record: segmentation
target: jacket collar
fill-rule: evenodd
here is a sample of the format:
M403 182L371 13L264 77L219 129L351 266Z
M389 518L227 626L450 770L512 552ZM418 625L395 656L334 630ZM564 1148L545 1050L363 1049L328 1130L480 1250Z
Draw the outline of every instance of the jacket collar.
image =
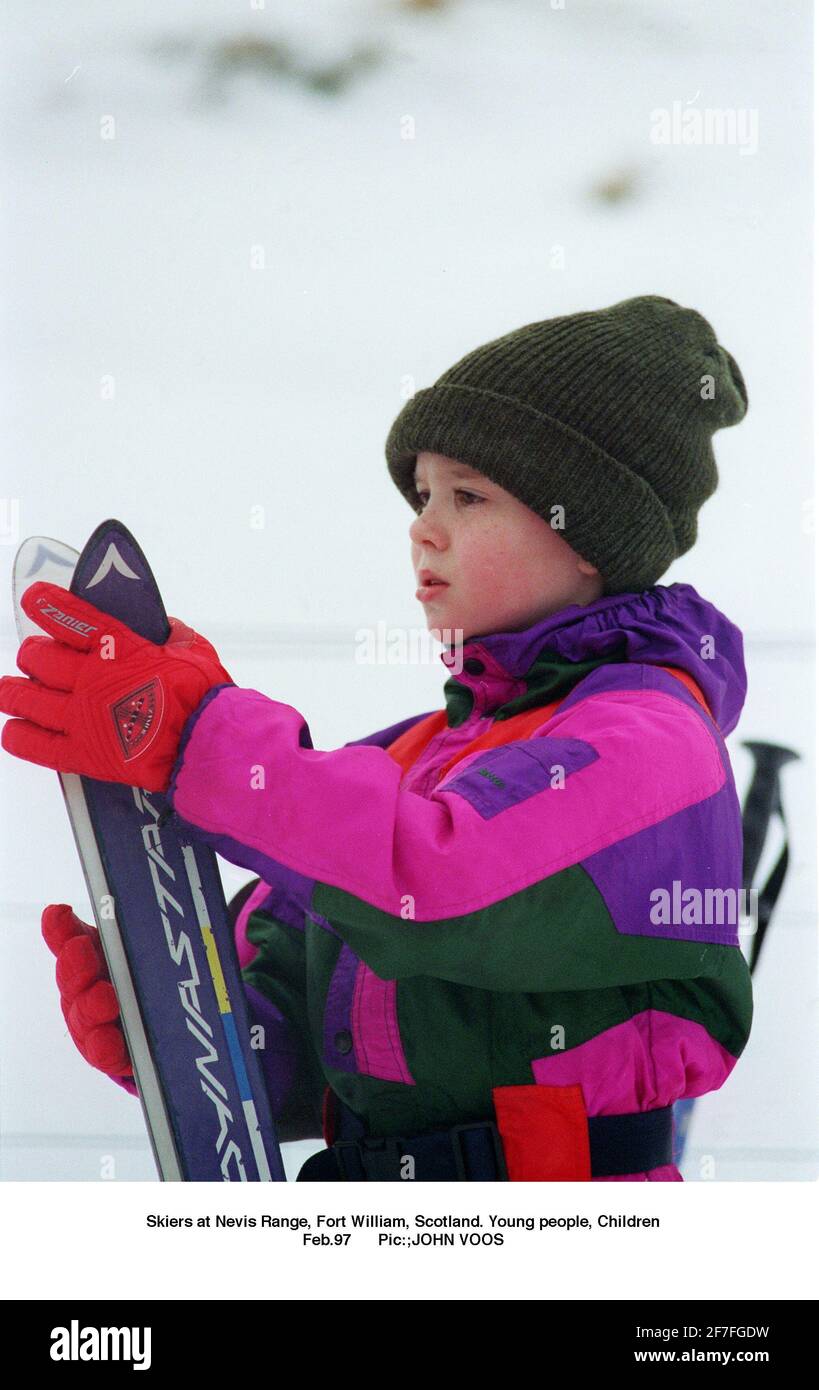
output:
M745 700L747 685L741 630L690 585L677 583L667 586L657 585L643 592L606 596L588 605L572 605L523 630L480 636L465 641L461 653L463 669L445 681L444 690L448 726L457 727L473 713L502 719L565 696L581 680L599 665L627 662L680 666L696 680L723 735L735 728ZM450 647L439 655L448 670L459 664Z

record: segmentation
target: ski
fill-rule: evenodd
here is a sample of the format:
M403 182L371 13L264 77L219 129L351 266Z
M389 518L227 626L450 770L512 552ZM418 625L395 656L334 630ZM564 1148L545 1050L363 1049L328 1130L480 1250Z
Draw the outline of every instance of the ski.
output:
M214 851L179 836L167 818L171 810L163 794L82 776L58 773L104 954L119 1002L123 1027L159 1178L165 1181L286 1181L260 1060L251 1044L250 1023L229 915ZM52 538L32 537L22 543L15 558L12 588L19 639L43 632L23 611L19 599L35 579L58 583L157 644L166 642L171 628L154 576L136 540L118 520L103 521L80 554Z

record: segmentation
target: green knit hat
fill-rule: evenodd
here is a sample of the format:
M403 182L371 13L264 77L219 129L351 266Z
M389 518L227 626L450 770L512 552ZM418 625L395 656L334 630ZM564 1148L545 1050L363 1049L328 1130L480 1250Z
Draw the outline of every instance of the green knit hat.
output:
M718 475L712 447L712 434L743 419L749 401L740 368L701 314L662 297L644 294L596 311L579 312L529 324L473 350L407 402L393 424L384 447L391 477L415 510L419 509L413 473L418 452L429 451L457 459L479 470L552 524L555 506L563 506L561 534L575 550L600 570L607 594L645 590L655 584L674 559L688 551L697 539L697 510L718 486Z

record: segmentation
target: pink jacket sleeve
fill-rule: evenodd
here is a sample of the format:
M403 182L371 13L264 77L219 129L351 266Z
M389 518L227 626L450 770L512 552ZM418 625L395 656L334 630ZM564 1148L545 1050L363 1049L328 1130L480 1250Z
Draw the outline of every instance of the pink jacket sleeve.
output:
M330 752L314 749L306 721L295 708L251 689L223 685L210 692L187 722L167 796L177 817L203 832L217 852L267 878L279 864L358 899L358 940L366 939L365 957L376 971L390 972L402 922L445 924L464 914L480 912L715 793L725 784L726 774L717 746L700 718L667 693L649 687L599 693L557 712L534 737L493 750L505 759L501 790L480 776L486 753L465 757L427 797L401 788L402 769L383 747L353 744ZM538 962L520 962L553 981L560 978L561 966L553 933L538 935ZM551 773L556 763L570 772L558 791ZM485 977L476 960L476 979Z

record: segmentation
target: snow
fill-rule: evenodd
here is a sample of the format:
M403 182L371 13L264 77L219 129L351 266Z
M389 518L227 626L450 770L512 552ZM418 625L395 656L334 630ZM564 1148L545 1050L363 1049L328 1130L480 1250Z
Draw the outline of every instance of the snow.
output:
M811 437L811 5L805 0L782 12L757 0L548 3L544 0L465 0L422 12L389 0L313 0L306 6L179 0L171 6L79 0L70 6L7 0L2 17L2 105L5 425L3 494L20 508L0 554L9 581L17 539L38 532L81 546L103 517L119 516L143 544L171 610L211 637L235 679L296 705L308 718L316 747L331 747L441 702L440 661L363 671L352 656L361 625L421 627L406 537L411 515L385 471L383 440L408 391L430 383L464 352L522 323L658 292L703 311L742 367L752 402L745 422L716 436L721 488L701 511L699 542L662 579L692 582L745 632L750 699L729 747L740 792L751 768L741 738L787 742L803 755L783 778L792 847L791 869L759 970L752 1041L725 1089L698 1102L691 1131L691 1180L701 1154L718 1154L716 1178L816 1177L814 639ZM113 1153L117 1177L153 1176L136 1102L85 1066L67 1039L38 922L44 902L88 904L55 777L4 756L0 1115L2 1177L97 1179ZM651 144L651 112L675 104L757 112L759 148ZM335 93L317 88L333 66L368 44L373 56ZM10 603L0 615L2 670L15 670ZM598 189L613 180L625 195L606 201ZM246 875L223 864L230 891Z

